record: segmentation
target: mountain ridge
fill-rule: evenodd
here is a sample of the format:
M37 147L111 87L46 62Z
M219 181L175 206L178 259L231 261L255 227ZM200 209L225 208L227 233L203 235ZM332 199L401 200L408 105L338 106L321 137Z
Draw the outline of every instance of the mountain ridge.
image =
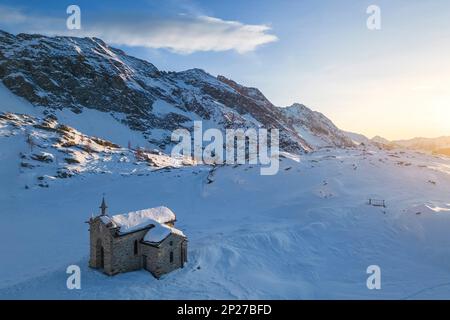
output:
M150 62L127 55L123 50L111 47L100 39L20 34L14 35L0 30L0 78L5 86L15 94L26 99L34 105L45 107L45 114L52 114L56 110L69 109L75 113L82 113L84 108L88 108L111 113L121 113L120 120L133 130L141 132L151 146L167 151L171 145L170 132L178 128L193 129L193 120L202 120L208 122L207 126L224 130L228 128L280 128L280 148L285 151L300 153L309 152L324 146L339 147L350 147L355 144L325 116L306 107L296 116L288 112L288 108L279 107L272 104L259 89L244 86L222 76L215 77L203 70L196 68L178 72L161 71ZM155 131L159 133L156 138Z

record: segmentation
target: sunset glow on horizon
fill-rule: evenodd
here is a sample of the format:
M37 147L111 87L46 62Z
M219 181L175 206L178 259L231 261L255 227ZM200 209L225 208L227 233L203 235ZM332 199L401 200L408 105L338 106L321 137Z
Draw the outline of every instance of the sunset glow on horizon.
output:
M329 117L342 129L363 134L370 138L377 135L392 140L408 139L418 137L433 138L443 136L450 136L450 65L444 58L440 59L430 57L425 60L417 57L420 66L414 66L414 60L405 64L404 70L385 71L383 77L365 81L356 78L342 79L341 82L323 90L329 94L314 93L320 98L313 98L311 106Z

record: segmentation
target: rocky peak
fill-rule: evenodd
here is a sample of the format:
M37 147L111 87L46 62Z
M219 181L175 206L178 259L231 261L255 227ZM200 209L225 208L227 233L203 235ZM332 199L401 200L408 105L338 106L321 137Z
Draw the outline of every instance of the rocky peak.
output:
M216 78L220 81L228 85L234 89L239 93L244 96L253 100L257 103L267 107L273 107L273 105L262 93L259 89L251 87L246 87L239 84L234 81L223 76L220 75Z
M276 128L280 130L280 147L286 151L301 152L313 150L315 144L305 135L301 135L303 128L309 130L314 137L326 135L327 142L334 146L344 145L341 133L325 116L314 112L301 105L294 105L289 108L280 108L273 105L258 89L244 86L222 76L215 77L201 69L192 69L180 72L161 72L151 63L128 55L121 50L109 46L99 38L53 37L23 34L14 35L1 31L0 36L0 79L7 88L15 94L26 99L34 105L44 107L49 115L55 110L68 109L79 114L86 108L93 109L113 114L120 114L117 119L134 130L142 133L152 146L165 149L170 143L170 134L174 129L181 128L193 129L193 120L205 119L220 130L232 127L248 128L255 127Z

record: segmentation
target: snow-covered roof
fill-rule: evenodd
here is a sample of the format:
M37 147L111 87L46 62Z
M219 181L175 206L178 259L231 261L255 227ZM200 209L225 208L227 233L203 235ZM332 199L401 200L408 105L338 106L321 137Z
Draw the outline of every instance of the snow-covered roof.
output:
M111 218L108 216L100 216L100 220L105 224L107 224L111 222Z
M158 207L152 208L121 214L115 215L111 217L102 216L101 218L103 223L107 224L112 223L115 227L119 228L119 232L123 234L135 231L156 223L158 224L167 223L176 220L176 216L169 208L162 206Z
M177 234L181 236L184 236L183 232L175 228L162 224L155 224L155 226L148 231L144 237L144 242L148 242L155 243L160 242L170 235L171 234Z
M164 224L175 220L176 218L175 214L168 208L160 205L160 207L152 208L121 214L115 215L111 217L107 216L100 216L100 220L106 225L111 224L114 228L118 228L120 234L125 234L151 226L153 226L144 236L144 242L156 243L160 242L171 234L177 234L184 237L183 232L175 228L166 225Z

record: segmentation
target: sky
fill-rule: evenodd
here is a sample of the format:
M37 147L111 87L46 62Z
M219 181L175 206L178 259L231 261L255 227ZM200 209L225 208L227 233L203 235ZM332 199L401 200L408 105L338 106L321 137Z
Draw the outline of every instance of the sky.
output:
M446 0L334 0L310 1L278 0L213 1L189 0L79 1L43 1L1 0L0 5L0 28L11 33L29 32L53 35L96 36L132 55L149 61L162 70L178 71L193 68L200 68L214 75L223 75L244 85L259 88L276 106L288 106L297 102L323 113L342 129L364 134L369 137L379 135L389 139L404 139L416 137L436 137L450 134L450 1ZM81 30L67 30L67 7L74 4L81 8ZM367 26L367 9L371 4L380 7L380 30L370 30Z

